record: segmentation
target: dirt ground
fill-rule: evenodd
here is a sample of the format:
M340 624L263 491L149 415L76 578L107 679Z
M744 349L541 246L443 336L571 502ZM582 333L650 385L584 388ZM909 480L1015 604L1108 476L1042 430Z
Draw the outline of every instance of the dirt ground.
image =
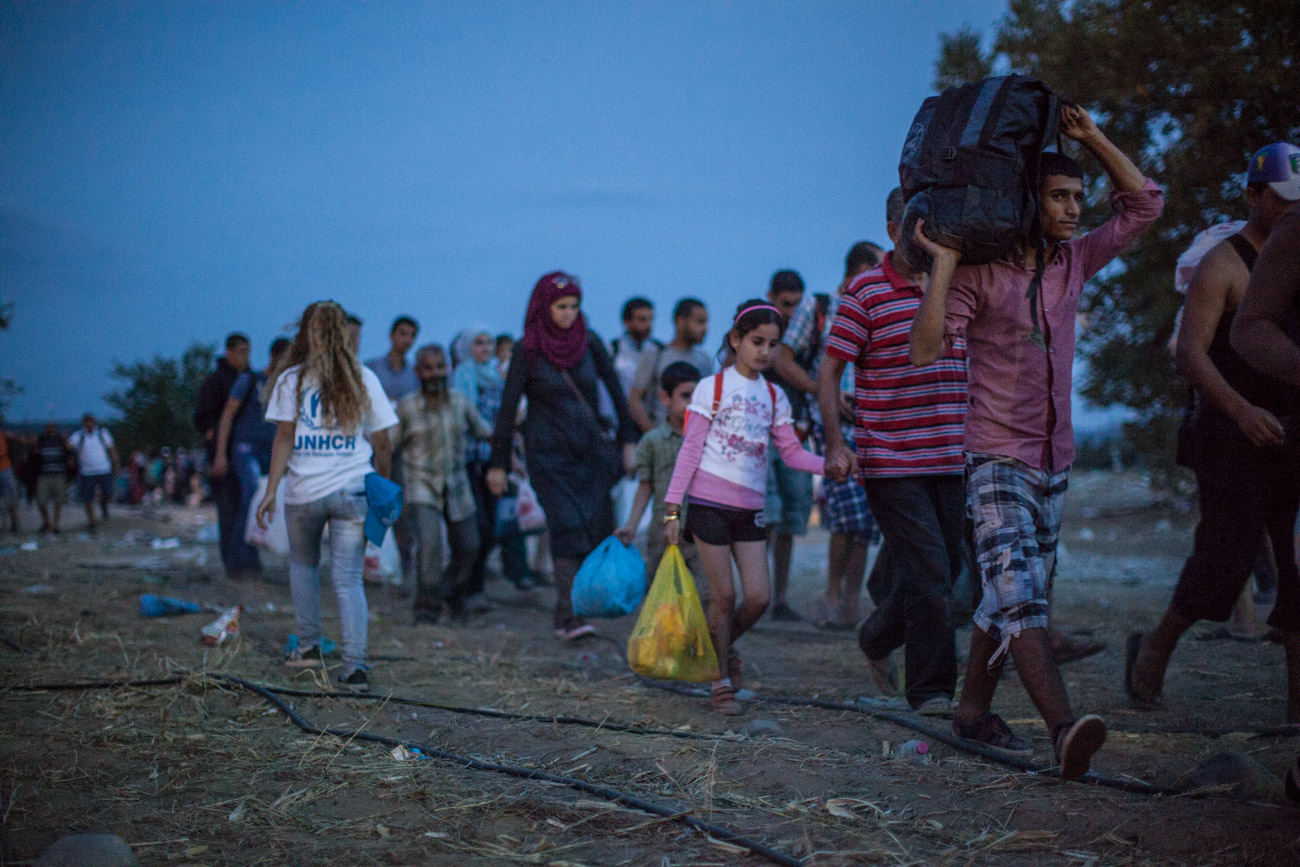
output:
M495 609L464 627L411 627L408 599L370 587L375 694L534 715L537 719L507 719L350 696L286 699L310 722L409 740L459 755L578 778L723 826L809 864L1300 864L1298 815L1281 797L1280 775L1296 759L1297 739L1249 734L1162 733L1152 728L1246 729L1283 723L1285 671L1277 645L1185 639L1169 672L1164 709L1139 714L1120 688L1123 637L1159 617L1190 542L1194 513L1185 501L1152 495L1138 474L1079 473L1071 485L1054 615L1063 630L1086 630L1109 645L1104 653L1063 669L1077 710L1103 714L1112 732L1093 769L1109 778L1176 786L1198 762L1223 751L1247 753L1262 766L1262 792L1250 801L1223 792L1152 796L1032 775L934 743L928 764L883 753L916 733L871 715L762 701L765 694L847 701L878 697L852 635L765 620L740 642L749 686L760 695L739 719L710 715L700 699L647 688L629 673L622 653L633 618L599 623L602 638L564 646L549 633L548 589L524 594L498 579L488 585ZM285 574L274 569L265 581L233 582L219 575L215 545L195 542L210 510L120 510L95 538L83 535L74 511L62 539L39 538L37 551L17 548L29 536L0 536L0 862L27 862L61 834L99 830L122 836L145 864L717 865L765 862L700 832L563 786L475 770L445 759L399 762L380 744L303 733L262 697L204 674L230 673L261 684L330 690L317 672L285 670L282 647L294 625ZM206 648L197 639L210 613L147 620L136 612L141 593L170 594L203 603L246 606L242 637L230 647ZM825 534L816 529L798 543L792 600L809 613L824 586ZM1047 737L1016 677L1005 678L994 708L1035 744L1037 763L1052 763ZM181 669L191 674L182 684L128 689L13 691L11 685L161 678ZM554 722L556 714L659 731L634 733ZM328 589L326 634L340 637ZM180 538L181 548L153 550L152 538ZM757 720L775 723L779 731L753 732Z

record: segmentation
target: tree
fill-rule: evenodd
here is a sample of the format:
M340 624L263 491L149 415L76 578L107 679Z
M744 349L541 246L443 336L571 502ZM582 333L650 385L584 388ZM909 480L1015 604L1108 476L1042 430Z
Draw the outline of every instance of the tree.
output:
M1181 300L1172 288L1175 261L1196 233L1215 223L1244 216L1243 183L1248 156L1268 142L1300 140L1300 17L1292 0L1170 0L1010 0L1008 14L998 25L991 53L982 50L977 34L968 29L943 37L936 78L939 87L987 76L996 67L1041 78L1065 97L1091 110L1114 142L1135 158L1166 192L1166 208L1162 220L1122 257L1121 264L1088 285L1082 307L1091 322L1079 345L1090 364L1081 391L1094 404L1132 406L1140 420L1128 428L1151 465L1170 466L1174 435L1187 392L1164 348ZM1096 171L1088 189L1093 224L1105 219L1102 182Z
M157 356L148 362L114 362L111 376L126 383L126 388L105 394L104 399L120 416L112 425L115 437L125 454L136 448L152 450L162 446L189 447L200 444L200 439L190 420L201 383L212 369L216 352L213 345L191 344L179 360Z

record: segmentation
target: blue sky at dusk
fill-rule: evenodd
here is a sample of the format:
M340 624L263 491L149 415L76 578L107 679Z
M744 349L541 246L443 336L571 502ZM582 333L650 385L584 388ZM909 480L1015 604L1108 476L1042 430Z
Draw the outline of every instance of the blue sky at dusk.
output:
M191 341L217 341L232 329L249 333L259 365L269 344L310 300L330 296L364 317L363 358L384 352L390 319L409 312L424 325L419 339L444 342L471 322L518 333L530 287L541 273L561 267L581 276L589 320L606 338L616 336L621 301L640 293L658 303L656 334L670 337L669 308L682 295L700 296L715 314L710 349L737 302L762 293L773 270L795 267L815 291L831 291L840 279L844 253L856 239L886 240L883 207L908 123L931 87L940 34L967 24L988 32L1005 7L990 2L221 4L219 3L0 3L0 300L13 305L14 325L0 337L0 374L26 386L8 413L14 420L101 411L111 361L179 354Z

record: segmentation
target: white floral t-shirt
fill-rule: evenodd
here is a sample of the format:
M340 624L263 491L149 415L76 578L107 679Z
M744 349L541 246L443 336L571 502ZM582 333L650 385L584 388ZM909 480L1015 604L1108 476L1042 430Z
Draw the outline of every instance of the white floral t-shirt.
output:
M688 412L713 420L706 437L698 470L760 493L765 492L768 467L767 451L770 446L772 429L792 422L791 407L782 389L771 386L761 375L752 381L734 370L732 366L719 373L705 378L697 383ZM723 379L716 419L713 410L715 381L720 375Z

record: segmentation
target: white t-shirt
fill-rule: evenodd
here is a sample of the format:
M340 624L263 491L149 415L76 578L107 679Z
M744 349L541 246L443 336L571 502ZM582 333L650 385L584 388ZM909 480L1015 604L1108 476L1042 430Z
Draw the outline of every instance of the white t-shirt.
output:
M74 432L69 438L69 442L77 453L79 465L79 474L88 476L108 474L112 472L112 462L107 450L115 445L110 432L104 428L98 426L88 434L83 427Z
M365 435L395 426L398 420L377 376L363 364L360 368L370 407L357 431L348 433L336 424L322 427L319 386L310 378L304 382L300 407L294 405L301 366L295 365L284 372L278 379L268 404L265 419L272 422L296 421L294 447L286 472L285 503L301 504L315 501L341 489L360 490L363 486L365 477L371 470L372 447Z
M707 434L699 466L700 470L754 491L765 492L768 467L767 453L773 428L792 422L791 408L783 389L771 386L761 375L753 381L737 373L733 367L727 367L719 374L702 379L696 386L688 411L713 420ZM716 376L724 377L716 419L712 410Z

